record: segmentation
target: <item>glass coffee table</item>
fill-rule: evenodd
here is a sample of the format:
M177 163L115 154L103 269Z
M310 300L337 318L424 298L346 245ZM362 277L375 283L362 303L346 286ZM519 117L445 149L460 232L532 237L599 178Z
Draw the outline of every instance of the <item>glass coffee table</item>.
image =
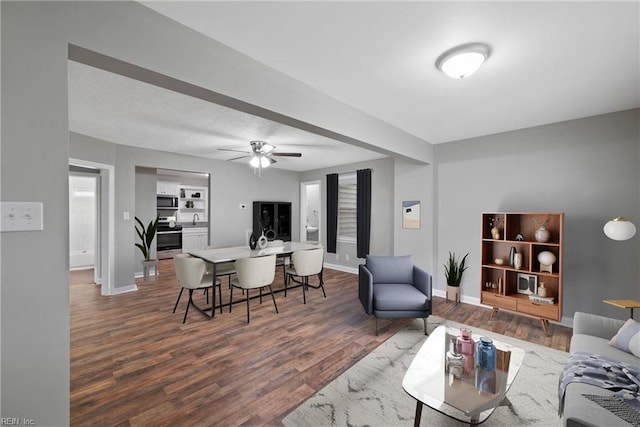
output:
M485 421L498 406L509 405L506 394L515 379L524 359L525 350L494 340L492 341L497 349L496 369L492 371L485 371L470 364L471 368L465 370L459 375L447 372L445 356L450 347L451 339L459 334L459 330L441 325L431 333L414 358L403 379L403 389L417 401L414 426L419 427L423 404L447 416L471 425L476 425ZM481 337L473 333L472 338L476 343Z

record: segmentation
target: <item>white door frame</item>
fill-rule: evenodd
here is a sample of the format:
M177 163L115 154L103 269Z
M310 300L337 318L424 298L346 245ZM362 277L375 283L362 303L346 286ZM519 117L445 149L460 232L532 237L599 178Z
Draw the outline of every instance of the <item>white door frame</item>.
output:
M316 180L314 181L308 181L300 183L300 219L299 223L300 227L300 241L306 240L306 224L305 220L306 216L307 194L307 187L313 185L317 185L321 188L321 180ZM322 209L318 209L318 240L321 241L322 239L322 219L321 217L322 213ZM322 205L322 197L320 197L320 205Z
M115 269L114 263L115 255L115 200L114 189L115 179L114 166L110 165L83 160L70 158L68 163L72 165L100 170L99 190L100 194L100 211L98 216L100 220L100 232L98 238L100 245L99 251L100 253L99 259L96 258L96 264L100 266L95 269L100 271L101 277L97 278L96 282L101 284L101 295L112 295L114 287ZM67 251L69 250L68 243L67 244Z

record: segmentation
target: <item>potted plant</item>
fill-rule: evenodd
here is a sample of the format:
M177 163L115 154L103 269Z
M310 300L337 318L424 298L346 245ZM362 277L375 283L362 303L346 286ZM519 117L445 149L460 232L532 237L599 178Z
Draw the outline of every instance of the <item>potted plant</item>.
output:
M150 221L147 228L140 219L136 215L135 220L138 223L135 227L137 233L142 243L134 243L141 251L144 257L142 262L144 275L145 280L149 278L149 270L151 266L155 266L157 271L157 260L151 258L151 246L155 238L159 219L157 216L155 220Z
M445 272L445 276L447 284L447 290L446 301L448 302L450 296L453 301L457 303L460 301L459 288L464 271L468 268L466 265L466 260L469 253L468 253L459 261L455 254L450 252L449 253L448 263L444 264Z

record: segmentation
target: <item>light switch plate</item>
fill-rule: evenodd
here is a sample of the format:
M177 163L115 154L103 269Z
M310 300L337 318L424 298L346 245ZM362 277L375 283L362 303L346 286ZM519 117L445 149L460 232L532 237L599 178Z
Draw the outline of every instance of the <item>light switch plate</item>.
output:
M43 203L39 202L0 202L0 212L1 220L0 224L2 232L19 231L38 231L43 230Z

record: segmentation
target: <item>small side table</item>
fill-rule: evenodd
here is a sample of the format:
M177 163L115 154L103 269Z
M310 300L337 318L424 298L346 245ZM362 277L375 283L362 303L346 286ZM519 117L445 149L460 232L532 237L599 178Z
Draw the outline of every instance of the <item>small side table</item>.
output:
M620 308L626 309L630 309L630 318L634 318L633 314L634 308L640 308L640 301L633 300L629 299L620 299L616 300L603 300L603 302Z

